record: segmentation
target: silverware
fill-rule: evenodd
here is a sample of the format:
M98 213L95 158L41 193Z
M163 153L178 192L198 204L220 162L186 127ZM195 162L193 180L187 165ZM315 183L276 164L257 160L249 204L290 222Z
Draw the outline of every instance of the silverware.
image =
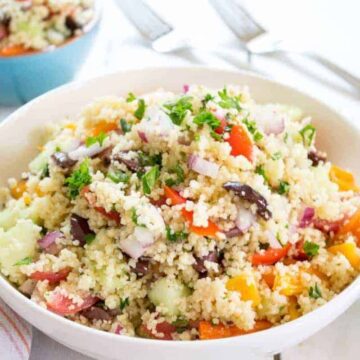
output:
M241 41L243 47L247 52L249 63L251 60L252 55L291 53L296 53L307 57L319 63L360 91L360 79L343 68L320 55L314 52L308 51L303 51L282 40L276 38L259 25L240 3L234 0L210 0L210 2L217 11L226 24L237 36Z
M167 23L157 14L142 0L115 0L123 12L142 35L149 40L152 47L155 51L162 52L168 52L181 49L188 46L188 40L184 37L175 29Z

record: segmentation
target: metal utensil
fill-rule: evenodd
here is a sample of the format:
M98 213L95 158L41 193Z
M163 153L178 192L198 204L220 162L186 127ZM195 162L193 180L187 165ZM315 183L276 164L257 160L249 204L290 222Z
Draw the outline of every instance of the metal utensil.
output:
M142 0L115 0L123 12L142 35L149 40L153 49L159 52L168 52L181 49L188 46L188 40L167 23L157 14Z
M302 51L291 47L291 45L281 40L276 38L259 25L240 3L234 0L210 0L210 2L217 11L226 24L237 36L241 41L243 47L247 52L249 61L251 61L251 56L255 54L297 53L307 57L317 62L337 75L360 91L360 79L343 68L320 55L310 51Z

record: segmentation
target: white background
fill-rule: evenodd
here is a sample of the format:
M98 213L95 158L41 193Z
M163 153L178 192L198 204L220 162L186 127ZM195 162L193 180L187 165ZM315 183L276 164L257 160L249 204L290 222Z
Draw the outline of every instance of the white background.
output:
M188 35L191 39L194 49L170 55L161 55L152 51L115 5L116 0L98 0L104 3L104 11L100 34L97 39L92 52L77 78L83 79L125 68L168 65L208 65L236 69L249 69L246 58L233 34L227 29L206 0L154 0L148 1L161 15ZM246 0L248 7L260 22L278 35L310 49L315 49L360 77L360 50L360 0ZM330 104L345 114L348 118L356 123L360 124L360 111L359 107L360 91L356 92L349 86L315 64L299 56L292 56L285 58L261 57L253 59L252 70L297 87ZM358 302L348 312L327 328L298 346L283 353L283 360L333 360L338 359L351 360L359 358L360 348L360 302ZM65 348L35 330L31 360L82 360L87 358ZM14 109L0 107L0 120Z

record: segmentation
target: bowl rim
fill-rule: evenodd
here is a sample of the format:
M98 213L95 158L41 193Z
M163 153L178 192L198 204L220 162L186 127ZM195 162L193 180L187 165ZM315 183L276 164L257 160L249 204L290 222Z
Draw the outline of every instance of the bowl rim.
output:
M341 305L348 296L352 304L360 295L360 276L354 279L346 288L325 304L314 310L296 319L274 327L254 333L226 338L207 340L184 340L164 341L157 339L149 339L137 337L123 336L89 327L60 316L42 307L29 299L13 286L4 276L0 274L0 299L3 293L7 292L11 297L15 297L26 306L29 306L34 311L42 314L63 327L68 327L80 332L84 335L97 335L109 340L126 343L129 342L140 345L145 343L162 347L188 348L199 349L210 344L232 344L236 343L237 346L246 345L251 345L255 347L263 339L274 336L279 337L285 336L289 333L288 329L295 327L299 327L315 318L320 316L327 312L329 307L335 308L339 304L346 310L349 306ZM78 81L74 81L59 87L39 96L28 103L20 107L6 118L0 125L0 134L3 127L8 123L20 116L35 104L46 100L49 95L61 95L70 90L79 90L91 84L101 80L115 76L125 75L130 72L135 73L158 71L179 71L196 72L201 71L220 74L223 73L246 76L273 86L278 86L296 93L306 98L313 103L330 111L341 121L354 131L359 133L360 129L352 122L331 106L297 88L282 81L274 80L248 70L240 70L224 69L219 67L207 66L155 66L151 67L143 67L120 70L88 79Z
M101 0L93 0L95 1L94 5L95 15L93 19L85 26L84 31L81 35L77 36L73 36L60 45L49 46L47 49L41 50L31 51L27 53L10 56L4 56L0 55L0 62L13 59L28 58L54 53L57 51L67 47L79 41L85 37L93 31L94 31L99 24L101 20L103 9L103 4Z

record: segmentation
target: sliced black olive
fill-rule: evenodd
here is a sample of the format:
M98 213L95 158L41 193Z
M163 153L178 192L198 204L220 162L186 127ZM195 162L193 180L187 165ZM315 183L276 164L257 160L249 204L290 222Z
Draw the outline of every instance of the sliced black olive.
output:
M85 245L87 237L88 236L94 236L95 234L90 228L87 219L83 218L76 214L72 214L70 220L71 229L70 230L73 239L79 241L80 245Z
M326 162L327 159L326 154L317 152L318 151L310 151L308 154L308 158L312 163L313 166L318 166L320 162Z

